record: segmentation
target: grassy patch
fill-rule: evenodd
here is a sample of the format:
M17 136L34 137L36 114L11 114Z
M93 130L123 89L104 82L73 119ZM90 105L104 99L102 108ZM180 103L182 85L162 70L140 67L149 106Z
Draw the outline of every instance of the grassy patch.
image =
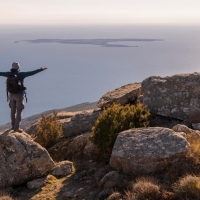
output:
M179 181L174 184L173 188L175 192L180 199L188 199L195 200L200 199L200 177L195 176L191 175L187 175L184 177L179 179Z

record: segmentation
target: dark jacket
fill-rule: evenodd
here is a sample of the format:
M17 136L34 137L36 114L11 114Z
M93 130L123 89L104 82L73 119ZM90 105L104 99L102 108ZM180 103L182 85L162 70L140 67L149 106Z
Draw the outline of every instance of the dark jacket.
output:
M31 76L40 72L44 70L42 69L38 69L33 71L25 72L20 72L20 70L18 69L11 69L10 72L0 72L0 76L8 77L10 74L10 73L15 74L17 74L18 77L22 84L23 84L25 78L29 76ZM18 92L20 93L24 93L23 89L22 91Z

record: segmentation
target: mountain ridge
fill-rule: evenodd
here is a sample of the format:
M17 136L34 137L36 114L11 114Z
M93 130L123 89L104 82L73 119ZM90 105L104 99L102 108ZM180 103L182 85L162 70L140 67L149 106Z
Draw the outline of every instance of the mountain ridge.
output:
M84 111L82 110L96 109L97 107L97 102L86 102L82 103L67 107L58 109L54 109L45 111L41 113L36 114L22 119L21 124L21 128L23 128L23 129L27 127L36 121L40 118L42 114L47 115L51 114L54 110L58 112L64 111L69 112ZM9 123L5 124L0 126L0 131L1 131L12 128L11 127L11 124Z

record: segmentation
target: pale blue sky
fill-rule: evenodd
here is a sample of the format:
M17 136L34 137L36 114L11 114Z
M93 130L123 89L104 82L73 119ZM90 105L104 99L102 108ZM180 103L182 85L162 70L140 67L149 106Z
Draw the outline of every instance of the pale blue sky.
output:
M0 0L0 24L112 24L110 23L119 24L160 24L158 23L167 24L200 24L200 0Z

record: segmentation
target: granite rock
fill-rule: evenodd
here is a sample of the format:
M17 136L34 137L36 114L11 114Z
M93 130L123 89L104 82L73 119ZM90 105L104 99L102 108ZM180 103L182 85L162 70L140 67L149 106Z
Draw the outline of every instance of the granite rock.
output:
M182 132L175 132L171 129L159 127L148 127L150 128L145 128L131 129L120 133L117 138L113 148L112 154L110 160L110 165L115 169L119 171L123 171L125 173L149 173L158 171L162 169L164 164L163 160L168 160L169 162L173 162L178 161L180 157L185 156L190 152L190 146L186 138L186 134Z
M58 163L57 163L55 167L54 167L50 173L52 175L59 178L62 177L64 177L70 174L71 172L72 174L73 167L73 163L69 161L63 161Z
M102 111L97 109L98 110L86 110L73 116L72 118L60 120L60 121L62 124L64 137L73 137L78 135L82 133L85 133L91 131L92 127L95 125L95 122L98 117Z
M196 73L184 74L179 74L167 77L152 76L147 78L142 82L143 102L149 109L152 113L172 118L179 119L184 121L188 121L191 123L198 118L200 119L200 73Z
M141 95L141 83L130 83L132 84L128 84L114 90L107 93L101 97L97 105L97 106L101 108L105 108L108 107L114 103L124 105L129 103L136 102L137 98Z
M176 132L182 132L186 133L187 137L192 137L190 138L196 139L200 138L200 132L199 130L195 130L191 129L186 126L181 124L179 124L175 125L172 129Z
M0 188L10 186L22 184L34 179L42 176L51 170L55 165L54 161L51 158L46 150L41 146L38 143L34 142L30 136L24 132L20 133L11 131L6 131L0 135L0 158L1 162L0 167Z

